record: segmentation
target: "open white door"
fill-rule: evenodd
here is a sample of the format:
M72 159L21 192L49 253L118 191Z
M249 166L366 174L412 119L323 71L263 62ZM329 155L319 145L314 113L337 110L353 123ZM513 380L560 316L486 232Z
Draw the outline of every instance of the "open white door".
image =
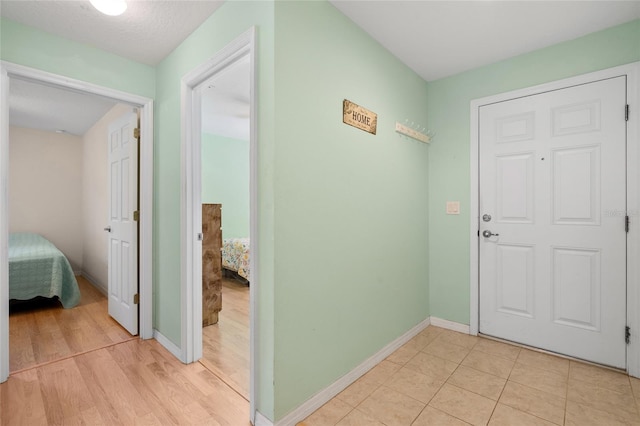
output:
M493 336L619 368L626 367L625 327L626 323L626 252L627 234L625 230L626 194L626 77L622 76L486 105L480 108L480 244L480 332Z
M109 168L109 223L105 230L109 232L108 245L108 313L134 336L138 333L138 251L137 218L138 200L138 137L134 133L137 127L137 114L132 112L120 118L109 126L108 154Z

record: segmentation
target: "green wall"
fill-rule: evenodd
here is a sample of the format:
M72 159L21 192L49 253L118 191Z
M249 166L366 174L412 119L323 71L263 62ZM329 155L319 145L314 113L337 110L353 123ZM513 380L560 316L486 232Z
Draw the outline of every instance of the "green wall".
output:
M428 127L437 134L431 147L429 167L430 195L429 226L430 236L429 240L430 264L429 274L431 315L469 325L469 299L470 289L469 262L470 242L470 177L469 172L470 150L470 100L616 66L640 60L640 19L632 22L457 75L428 83ZM462 213L458 216L446 216L445 211L446 200L460 200Z
M180 84L183 76L210 58L232 41L255 25L257 33L258 77L258 145L259 236L260 267L257 279L257 315L256 322L258 375L256 379L256 407L264 415L273 420L273 314L274 283L273 276L273 218L274 214L273 191L273 170L274 64L273 3L260 1L227 1L164 60L156 68L155 163L154 222L154 263L156 328L180 347L181 341L181 271L180 232L181 144Z
M275 25L276 148L275 157L275 418L279 419L306 400L354 368L390 342L429 316L427 232L428 206L428 162L430 146L395 134L395 122L407 119L426 125L426 83L327 2L276 2ZM373 135L342 123L342 101L346 98L378 113L378 132Z
M222 204L222 231L223 238L244 238L249 237L250 210L249 179L250 175L249 160L249 142L205 133L202 136L202 203Z
M2 19L2 59L20 64L155 98L154 196L154 327L177 345L181 345L180 208L180 79L253 25L258 29L258 214L260 264L256 323L258 374L256 379L257 409L269 419L280 418L428 316L427 189L428 145L401 137L393 131L395 120L426 121L426 84L327 2L263 2L227 1L155 69ZM374 136L342 124L342 101L345 97L378 113L378 134ZM276 51L275 23L279 26Z
M0 58L6 61L38 69L107 87L151 98L155 96L155 72L154 68L101 50L87 45L71 41L0 17Z
M155 99L154 204L154 237L153 260L154 288L154 327L177 345L181 345L180 205L180 81L185 74L209 58L252 26L257 25L259 63L258 74L259 138L260 142L258 166L259 170L260 247L262 263L259 275L260 289L257 302L259 307L256 322L258 366L259 375L256 379L257 409L268 418L273 418L273 193L272 185L273 168L273 2L228 1L156 68L134 62L86 45L67 40L2 18L0 22L0 59Z
M258 365L256 408L269 419L279 419L429 315L464 323L469 323L469 102L473 99L630 62L640 60L640 20L628 24L427 84L327 2L272 2L228 1L155 69L6 20L0 20L1 59L155 99L154 264L154 327L179 346L181 341L180 212L180 79L254 24L258 30L258 214L260 263L256 326ZM342 100L346 98L378 113L378 134L374 136L342 123ZM394 122L407 120L426 125L437 135L429 146L394 133ZM444 215L446 200L461 200L461 216Z

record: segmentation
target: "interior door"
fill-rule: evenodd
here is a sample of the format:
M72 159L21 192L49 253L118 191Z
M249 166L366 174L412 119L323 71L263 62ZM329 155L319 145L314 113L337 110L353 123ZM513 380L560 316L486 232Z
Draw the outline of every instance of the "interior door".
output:
M625 332L626 318L626 128L624 109L626 102L626 76L604 80L480 107L480 224L479 228L480 282L480 333L619 368L626 368Z
M138 292L138 244L137 221L134 215L138 208L138 138L133 134L137 126L137 114L132 112L117 120L109 126L109 223L106 229L109 233L108 244L108 313L134 336L138 333L138 305L136 300Z

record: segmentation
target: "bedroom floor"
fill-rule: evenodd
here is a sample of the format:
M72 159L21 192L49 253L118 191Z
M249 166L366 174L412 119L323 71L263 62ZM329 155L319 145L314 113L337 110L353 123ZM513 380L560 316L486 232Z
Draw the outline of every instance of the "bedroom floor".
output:
M249 397L250 366L249 353L249 286L231 278L223 278L222 299L222 310L219 314L219 319L218 323L203 328L203 356L200 362L248 401Z
M108 315L107 298L82 276L76 276L81 294L81 301L76 307L65 310L58 301L42 299L37 301L22 302L11 306L9 319L10 359L10 372L15 372L121 342L138 338L131 335Z
M155 340L141 340L135 339L58 361L11 375L7 382L0 384L0 424L22 426L49 425L207 425L249 426L249 403L201 364L196 362L185 366Z
M64 309L58 301L43 299L12 306L10 313L10 371L13 373L72 356L137 338L131 335L108 315L107 298L82 276L76 276L82 296L80 304L73 309ZM230 386L245 399L249 399L249 286L231 278L223 278L223 309L220 313L218 324L203 328L203 353L202 364Z
M639 425L640 381L619 372L486 339L462 334L436 327L430 326L302 422L298 426L366 426L484 425L624 425Z
M232 279L223 281L223 310L218 324L206 327L203 334L205 357L198 363L184 365L155 340L140 340L121 329L106 327L104 331L90 331L87 325L74 330L75 339L85 344L101 342L96 333L125 339L75 354L70 353L71 348L78 345L64 333L70 328L60 325L60 314L77 311L76 324L82 319L92 322L92 317L108 317L105 297L84 280L78 278L84 301L77 307L67 311L56 305L42 306L35 310L19 310L11 314L11 374L8 381L0 385L0 425L71 424L109 425L114 424L216 424L250 426L248 396L249 378L249 287ZM36 350L31 343L32 334L47 335ZM61 359L47 362L56 353ZM14 369L14 361L21 367ZM33 333L26 330L34 326Z

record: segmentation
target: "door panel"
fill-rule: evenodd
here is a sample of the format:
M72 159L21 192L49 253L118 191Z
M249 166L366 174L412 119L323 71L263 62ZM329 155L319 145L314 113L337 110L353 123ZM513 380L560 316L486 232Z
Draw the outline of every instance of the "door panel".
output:
M626 367L624 332L626 321L626 235L624 218L614 212L626 211L626 123L624 119L624 106L626 102L626 77L619 77L480 107L480 216L491 215L491 221L480 221L480 332L489 335L620 368ZM489 237L481 236L487 230L494 234Z
M108 285L109 291L108 306L109 314L133 335L138 334L138 305L134 303L134 297L138 292L137 223L134 219L133 214L138 204L137 170L138 160L138 142L133 133L137 125L137 115L133 113L128 113L109 126L109 168L110 172L109 241L109 252Z
M503 313L533 318L533 292L534 282L533 259L533 246L498 244L496 260L497 264L496 270L498 271L497 294L497 310Z
M496 170L498 186L497 191L497 220L503 223L532 223L533 219L533 152L518 154L497 156L496 160L497 170Z
M600 330L601 281L600 276L600 251L570 248L553 248L552 275L554 322L562 325L581 328L596 331Z
M600 225L600 197L600 146L595 146L552 150L553 174L552 198L554 217L553 223L557 225Z

